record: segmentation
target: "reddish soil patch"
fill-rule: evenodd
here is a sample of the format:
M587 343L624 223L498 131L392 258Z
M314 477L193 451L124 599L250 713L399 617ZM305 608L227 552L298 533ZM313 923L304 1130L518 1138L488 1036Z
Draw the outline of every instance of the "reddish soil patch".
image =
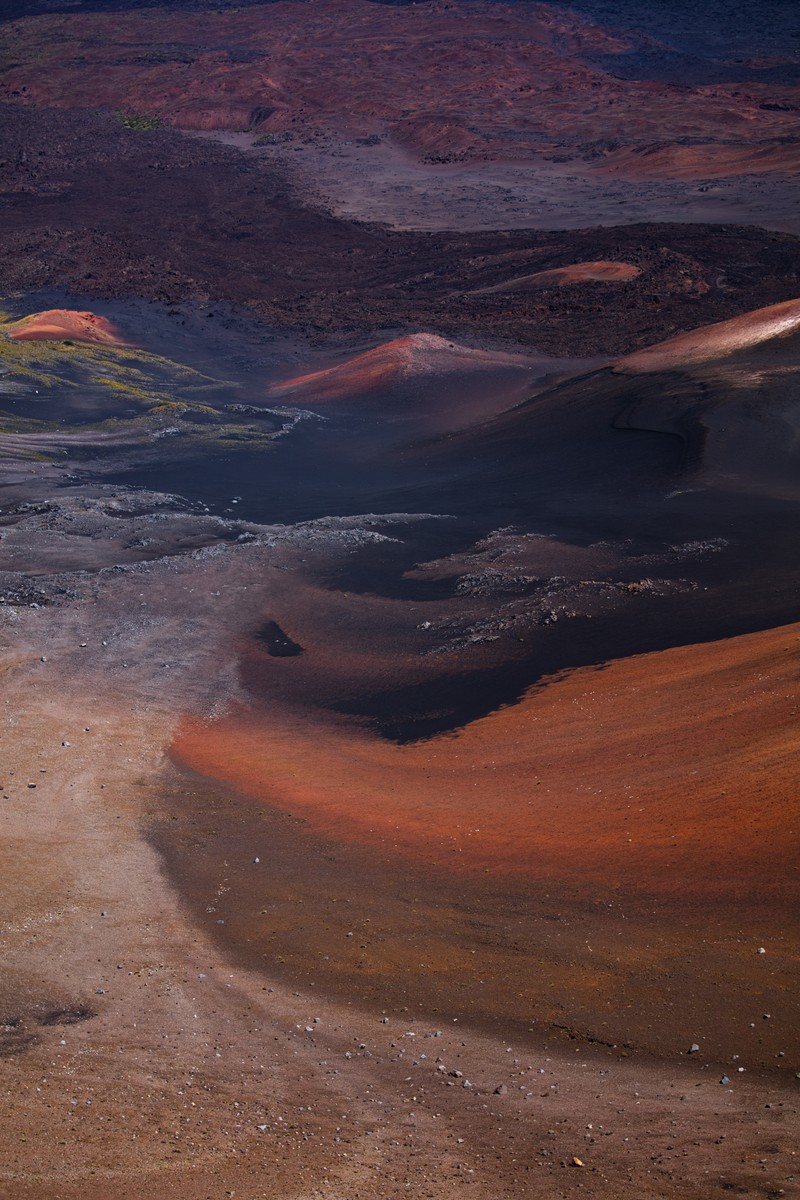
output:
M469 348L433 334L417 333L392 340L338 364L275 384L270 390L272 397L308 406L356 400L373 408L386 406L399 415L415 417L429 433L458 428L495 415L530 397L538 379L551 378L554 371L564 372L572 365L541 356Z
M131 344L123 339L120 331L107 319L89 312L55 309L34 314L5 326L2 330L17 341L60 341L65 340L85 342L109 346L125 347Z
M616 175L633 180L666 179L686 180L717 179L742 175L796 175L800 167L800 145L794 142L781 142L759 146L741 142L733 145L715 144L711 140L689 146L660 144L624 148L612 151L598 165L597 170L603 174Z
M738 899L765 894L788 906L798 898L796 829L800 805L791 799L795 726L792 685L798 628L791 627L704 646L693 646L616 662L603 670L585 669L529 693L525 700L451 735L400 747L332 720L241 708L215 723L187 717L173 747L181 762L275 805L305 814L313 828L333 837L384 847L438 867L516 876L519 880L610 885L631 892Z
M275 385L272 390L275 395L295 395L322 401L342 399L381 389L409 374L436 370L443 356L451 359L456 357L454 344L434 335L417 334L405 336L384 344L330 368L295 377Z
M171 747L176 761L203 774L179 779L174 806L182 824L165 826L162 844L172 875L204 924L237 959L365 1004L454 1016L493 1029L548 1032L549 1036L667 1055L686 1052L694 1029L706 1049L746 1067L796 1067L798 1027L793 949L798 897L798 803L793 797L796 712L793 684L799 625L713 644L681 648L576 671L455 734L400 747L324 714L285 708L283 681L296 664L326 652L303 629L304 659L268 661L274 684L257 708L240 706L218 721L185 718ZM255 852L263 865L232 871L229 864L251 860ZM194 852L197 827L206 830L203 853ZM205 906L224 889L211 918ZM271 880L267 898L259 870Z
M615 283L628 281L637 277L642 273L640 268L630 263L597 261L573 264L560 268L555 268L510 280L505 283L481 290L484 294L542 288L554 286L567 286L589 282Z
M384 136L426 161L521 160L542 154L558 161L608 162L608 169L637 176L693 177L791 169L796 162L796 87L773 82L738 82L678 88L654 79L621 79L612 74L615 59L636 42L555 6L470 3L468 15L451 5L384 5L348 0L332 9L328 6L289 3L221 12L178 12L163 9L41 17L7 24L0 97L49 106L104 106L157 116L170 124L193 129L258 129L274 137L343 138Z

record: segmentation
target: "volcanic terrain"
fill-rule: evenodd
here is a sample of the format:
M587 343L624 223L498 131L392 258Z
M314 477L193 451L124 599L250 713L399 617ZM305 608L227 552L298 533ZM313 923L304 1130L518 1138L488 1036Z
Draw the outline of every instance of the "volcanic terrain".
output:
M463 1190L478 1200L770 1198L798 1194L798 863L797 738L800 260L796 202L800 68L786 7L584 0L574 4L459 2L106 3L29 0L0 10L0 668L3 970L0 974L0 1191L17 1200L200 1200L220 1196L290 1200L443 1199Z

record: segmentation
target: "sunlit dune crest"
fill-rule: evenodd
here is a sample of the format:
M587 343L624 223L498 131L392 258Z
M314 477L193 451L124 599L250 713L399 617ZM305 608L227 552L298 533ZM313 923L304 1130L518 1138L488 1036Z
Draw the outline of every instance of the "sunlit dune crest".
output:
M88 311L84 312L62 309L55 309L33 314L5 326L5 332L15 340L26 341L38 340L49 341L60 341L65 340L87 342L102 345L123 347L131 344L124 339L120 331L107 319Z
M459 371L486 371L501 368L527 368L530 359L525 355L481 350L463 346L434 334L416 333L392 340L329 368L295 377L273 386L271 394L281 396L302 396L307 399L322 400L336 400L378 390L417 376L443 374Z
M663 371L709 362L764 343L787 336L800 328L800 299L794 299L746 313L738 317L680 334L664 342L632 353L614 363L614 371L630 373Z
M563 267L550 269L517 278L479 290L483 294L543 288L553 286L566 286L588 282L618 283L628 281L641 275L641 269L630 263L605 261L601 260L571 264Z
M616 661L602 671L582 669L451 735L400 747L339 719L241 707L215 722L186 718L172 746L177 760L254 797L301 814L324 835L391 850L439 867L566 883L580 880L663 893L697 892L718 895L768 893L785 897L796 888L791 815L798 805L790 799L794 726L785 697L792 677L797 626Z

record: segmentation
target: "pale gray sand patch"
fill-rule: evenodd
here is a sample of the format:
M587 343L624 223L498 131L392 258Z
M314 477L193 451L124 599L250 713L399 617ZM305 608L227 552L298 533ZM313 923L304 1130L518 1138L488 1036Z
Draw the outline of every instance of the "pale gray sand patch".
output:
M386 141L367 146L352 142L255 146L256 135L233 131L215 131L194 135L236 146L284 168L301 197L339 217L383 224L402 231L526 229L552 230L658 222L748 224L800 235L800 181L789 176L753 174L703 180L627 180L592 172L578 163L496 163L457 165L421 165Z

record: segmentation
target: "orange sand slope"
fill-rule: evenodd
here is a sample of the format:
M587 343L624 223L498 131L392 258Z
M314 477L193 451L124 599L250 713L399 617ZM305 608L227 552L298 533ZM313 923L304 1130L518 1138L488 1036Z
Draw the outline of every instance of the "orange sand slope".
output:
M574 372L581 364L540 355L498 352L470 348L432 334L418 333L394 339L338 364L273 385L269 392L272 398L313 408L318 404L358 402L403 419L396 430L391 423L383 427L383 436L396 439L410 419L414 435L444 433L484 421L528 399L537 387Z
M641 275L641 269L631 264L623 262L594 261L572 264L559 268L555 268L516 278L500 284L478 290L475 294L490 294L511 291L521 291L556 286L567 286L587 282L599 282L608 283L625 282Z
M733 319L680 334L662 343L637 351L617 361L613 366L614 371L629 373L656 372L679 369L709 362L774 341L780 346L780 340L800 330L800 299L794 299L746 313Z
M101 345L122 347L130 345L122 336L119 330L107 319L89 312L79 312L71 310L55 309L33 314L3 327L3 331L16 340L24 341L31 340L59 341L66 340L87 342Z
M401 747L325 714L288 714L272 703L261 709L240 707L217 721L186 718L172 748L178 761L270 804L304 816L316 831L451 869L505 873L525 882L661 894L798 902L800 803L796 783L796 677L800 624L716 643L670 650L576 671L454 734ZM274 660L276 688L288 663Z
M433 334L417 333L398 338L378 346L344 362L323 370L295 377L273 386L271 394L279 396L302 396L304 402L313 400L322 401L338 400L368 393L417 376L447 374L458 371L487 371L501 369L528 372L534 359L527 355L485 351L466 347Z

